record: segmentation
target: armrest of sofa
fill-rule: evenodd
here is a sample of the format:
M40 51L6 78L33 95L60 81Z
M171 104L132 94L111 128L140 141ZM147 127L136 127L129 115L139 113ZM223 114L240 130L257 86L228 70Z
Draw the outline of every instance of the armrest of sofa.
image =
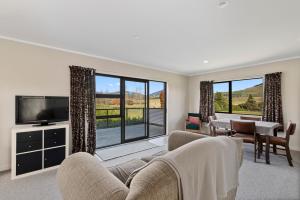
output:
M191 132L185 131L181 131L177 130L172 132L171 132L168 139L168 150L171 151L178 148L179 147L184 145L195 140L202 138L207 137L207 136Z
M125 200L130 190L126 186L103 166L97 158L87 153L80 152L72 155L65 159L58 169L57 176L58 185L64 200L89 200L93 199L110 200Z

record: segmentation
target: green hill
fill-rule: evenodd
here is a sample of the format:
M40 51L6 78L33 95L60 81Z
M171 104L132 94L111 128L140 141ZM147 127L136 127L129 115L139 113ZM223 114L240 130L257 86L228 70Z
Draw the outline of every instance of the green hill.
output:
M245 90L234 91L232 92L232 96L235 97L247 97L251 94L254 97L262 97L263 95L263 84L259 84L257 85L249 88L243 89Z

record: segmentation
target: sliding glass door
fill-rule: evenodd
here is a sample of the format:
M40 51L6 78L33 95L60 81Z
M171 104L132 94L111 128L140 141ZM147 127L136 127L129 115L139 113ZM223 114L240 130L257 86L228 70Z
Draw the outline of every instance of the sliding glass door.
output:
M128 141L140 138L144 138L147 137L147 130L146 132L147 124L147 117L146 110L147 112L147 107L146 100L147 102L146 89L146 81L135 81L128 79L130 80L125 80L125 140Z
M98 74L96 77L96 111L97 125L96 144L97 148L115 145L137 140L166 134L166 83L164 82L154 81L132 78Z
M163 82L153 81L149 81L149 136L152 137L162 135L166 133L166 84Z
M96 76L96 136L96 147L102 147L109 146L121 143L121 132L122 134L121 126L122 122L121 111L121 79L116 77L102 76Z

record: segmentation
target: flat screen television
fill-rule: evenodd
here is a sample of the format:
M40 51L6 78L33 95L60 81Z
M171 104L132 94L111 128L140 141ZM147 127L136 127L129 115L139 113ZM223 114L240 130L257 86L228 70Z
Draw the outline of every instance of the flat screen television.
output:
M33 124L48 125L55 122L69 121L69 97L41 96L16 96L16 116L15 120L16 124Z

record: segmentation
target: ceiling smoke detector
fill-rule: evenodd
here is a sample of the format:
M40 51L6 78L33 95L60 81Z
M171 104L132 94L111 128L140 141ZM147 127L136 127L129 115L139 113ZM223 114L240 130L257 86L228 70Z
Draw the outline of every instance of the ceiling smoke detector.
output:
M210 61L207 60L204 60L203 63L206 64Z
M229 1L227 0L219 0L218 5L218 7L222 8L226 7L229 3Z

